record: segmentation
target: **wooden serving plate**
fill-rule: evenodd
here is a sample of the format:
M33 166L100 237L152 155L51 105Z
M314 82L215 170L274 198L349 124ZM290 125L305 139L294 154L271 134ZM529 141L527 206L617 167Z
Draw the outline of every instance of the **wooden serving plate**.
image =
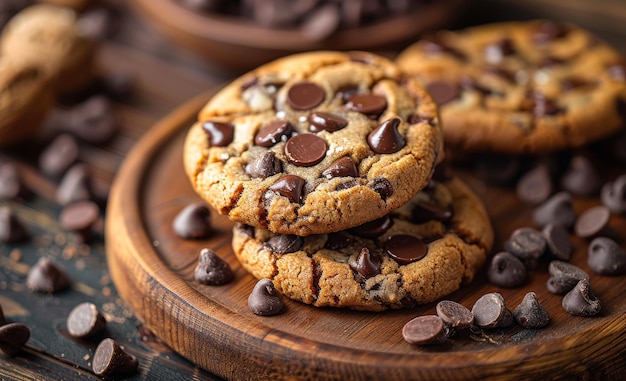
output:
M186 130L196 118L196 114L211 94L204 94L179 108L148 132L129 154L114 183L107 212L106 235L107 258L112 278L121 296L144 324L173 349L206 370L226 379L387 379L391 380L426 379L541 379L559 377L566 379L592 379L615 378L626 370L626 298L623 293L626 286L626 276L607 277L591 274L591 285L604 306L599 317L586 318L569 315L561 306L561 297L546 291L547 261L531 272L527 286L515 289L501 289L489 284L480 272L474 282L447 297L469 307L486 292L501 292L512 311L527 292L534 291L553 319L548 327L538 330L523 329L518 326L452 339L442 345L423 347L413 346L402 340L401 329L405 323L418 315L435 313L434 303L412 309L375 313L327 308L316 308L287 299L283 313L270 317L255 316L247 307L247 298L256 281L240 267L230 246L232 223L216 213L211 217L217 232L209 239L196 241L178 239L171 227L172 219L183 207L198 200L183 171L182 146ZM469 173L459 173L485 201L496 229L495 252L515 228L531 225L531 209L518 201L512 190L487 186ZM200 248L211 247L230 264L235 272L234 282L221 286L203 286L194 281L193 274ZM572 236L575 253L571 261L589 272L586 262L587 243ZM577 213L600 202L596 200L575 200ZM626 219L614 217L611 223L617 231L626 232Z

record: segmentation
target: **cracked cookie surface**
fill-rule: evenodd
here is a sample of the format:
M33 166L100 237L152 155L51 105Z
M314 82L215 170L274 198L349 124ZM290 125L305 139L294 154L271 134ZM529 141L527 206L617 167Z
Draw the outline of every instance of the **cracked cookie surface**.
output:
M509 154L544 153L579 146L605 137L622 128L626 119L626 62L618 52L586 31L571 24L560 24L544 20L525 22L509 22L484 25L459 31L442 31L416 42L398 55L396 62L403 70L422 84L439 104L447 149Z
M327 306L376 311L409 307L434 301L456 290L464 283L470 282L484 262L493 244L493 231L487 213L479 198L458 178L450 178L442 182L433 182L400 208L382 218L342 232L303 237L276 234L237 223L233 230L233 249L243 267L255 277L272 279L277 290L289 298L319 307Z
M220 213L234 221L280 233L304 236L338 231L376 219L401 206L427 185L436 164L442 158L442 137L437 107L428 94L414 80L401 81L398 68L386 58L363 52L313 52L286 57L263 66L235 80L215 95L199 113L198 121L190 128L185 140L184 161L186 171L196 192Z

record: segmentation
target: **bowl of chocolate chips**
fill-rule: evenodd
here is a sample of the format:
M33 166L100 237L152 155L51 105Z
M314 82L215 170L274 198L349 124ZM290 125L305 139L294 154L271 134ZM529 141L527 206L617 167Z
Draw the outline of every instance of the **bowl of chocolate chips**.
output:
M139 15L150 22L155 28L178 45L196 53L218 67L234 73L242 72L279 57L293 53L316 50L362 50L382 52L391 51L416 38L421 32L442 27L458 13L464 0L226 0L136 0L131 3Z

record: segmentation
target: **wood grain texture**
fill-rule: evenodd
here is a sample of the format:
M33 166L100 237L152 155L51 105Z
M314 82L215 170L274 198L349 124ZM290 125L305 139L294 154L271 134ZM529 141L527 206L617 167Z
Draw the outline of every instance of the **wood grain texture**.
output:
M173 233L170 222L184 206L199 199L192 190L182 168L182 144L185 132L210 94L206 94L187 103L159 123L133 149L121 169L112 189L106 227L108 267L120 294L143 322L176 351L210 372L229 379L504 379L571 378L612 379L626 370L626 299L622 294L626 278L591 275L591 284L603 304L603 311L599 317L584 318L568 315L561 306L561 297L546 291L547 261L531 272L528 285L515 289L500 289L487 283L482 272L474 282L448 297L470 308L484 292L502 292L510 310L520 303L526 292L534 291L552 318L551 324L542 330L526 330L516 326L503 330L485 331L470 338L456 338L441 346L419 347L406 343L401 336L401 327L414 316L434 313L434 303L407 310L373 313L314 307L287 300L285 311L275 317L258 317L247 308L247 298L256 280L239 266L230 246L232 222L214 213L212 219L217 231L210 239L195 241L182 240ZM532 209L521 204L511 189L491 187L469 173L458 172L485 201L496 228L497 249L516 227L530 226ZM202 247L212 247L235 270L235 281L223 286L203 286L193 280L193 270ZM571 261L586 270L586 242L572 237L575 253ZM575 206L578 213L600 201L576 199ZM611 223L617 231L626 231L626 219L614 218Z

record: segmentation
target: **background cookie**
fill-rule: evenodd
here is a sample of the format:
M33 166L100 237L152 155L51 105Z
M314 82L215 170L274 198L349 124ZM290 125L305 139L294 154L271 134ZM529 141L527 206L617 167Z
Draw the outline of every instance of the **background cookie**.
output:
M492 247L493 233L488 216L480 200L459 179L451 179L443 183L435 183L417 195L407 204L383 218L343 232L305 237L290 235L276 235L264 230L238 224L234 229L233 249L243 267L256 277L272 279L276 288L287 297L316 306L331 306L374 311L412 306L433 301L458 289L462 283L471 281Z
M513 154L550 152L565 148L580 146L607 136L621 128L626 117L626 73L625 62L616 51L587 32L573 25L538 20L529 22L511 22L486 25L455 32L443 31L417 42L401 52L397 59L399 66L425 86L441 107L446 147L450 149Z
M198 122L192 126L187 136L184 149L185 168L195 190L218 211L235 221L285 234L309 235L339 231L380 217L405 203L427 184L436 163L441 157L442 140L436 105L425 91L411 79L401 83L398 68L387 59L367 53L314 52L287 57L261 67L236 80L219 92L200 112Z

